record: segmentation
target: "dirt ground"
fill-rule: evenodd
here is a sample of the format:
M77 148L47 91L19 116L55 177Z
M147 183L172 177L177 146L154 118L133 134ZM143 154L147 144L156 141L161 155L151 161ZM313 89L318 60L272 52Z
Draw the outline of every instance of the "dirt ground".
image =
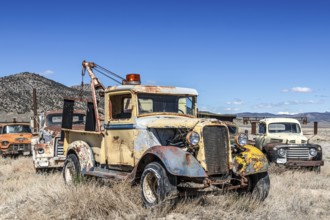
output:
M271 188L268 198L262 203L252 201L247 197L238 196L233 193L216 196L209 195L196 198L182 199L173 209L163 208L147 209L143 208L140 196L140 188L136 186L132 187L126 183L114 183L110 185L101 185L94 182L80 184L76 186L66 186L63 182L62 174L58 172L47 174L37 174L34 170L31 158L6 159L0 158L0 219L157 219L248 219L329 219L330 213L330 128L323 128L319 130L319 134L314 137L312 128L303 128L307 136L311 137L311 142L319 144L323 147L323 156L325 163L319 175L313 172L285 170L271 165L270 174Z

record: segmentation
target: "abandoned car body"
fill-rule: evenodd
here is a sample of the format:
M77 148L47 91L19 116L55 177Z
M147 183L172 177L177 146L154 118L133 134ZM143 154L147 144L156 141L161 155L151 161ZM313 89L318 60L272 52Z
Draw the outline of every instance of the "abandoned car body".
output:
M29 124L25 123L21 123L15 122L17 123L13 123L3 124L1 125L0 136L0 145L1 153L3 157L8 156L29 155L31 155L31 144L32 132L30 127Z
M104 111L105 120L103 130L96 127L95 131L78 131L63 128L64 132L64 150L66 159L63 170L64 181L68 183L74 181L76 176L93 176L123 179L129 179L136 183L140 182L142 198L146 206L152 206L162 201L166 198L180 195L181 193L230 189L242 189L248 192L254 192L262 200L267 197L270 185L267 171L268 167L267 159L260 150L252 146L240 145L238 153L232 154L228 129L225 123L215 119L197 118L197 91L193 89L173 87L149 86L138 85L139 75L129 75L122 85L110 87L104 91L105 106ZM96 64L84 62L83 64L92 78L92 84L95 77L92 71ZM244 143L243 138L238 138L238 143Z
M63 144L60 140L62 121L62 111L49 111L39 114L38 118L39 132L36 138L37 139L33 145L32 155L34 166L37 171L45 170L52 168L62 168L65 160L65 157L63 153ZM74 112L73 117L74 129L81 129L84 121L85 114L81 112Z
M322 159L322 148L320 145L308 143L308 139L304 136L299 121L295 119L285 118L268 118L259 121L259 133L256 139L255 145L264 152L265 152L269 160L276 163L280 165L284 165L288 167L314 167L318 170L323 164L324 166L324 161Z

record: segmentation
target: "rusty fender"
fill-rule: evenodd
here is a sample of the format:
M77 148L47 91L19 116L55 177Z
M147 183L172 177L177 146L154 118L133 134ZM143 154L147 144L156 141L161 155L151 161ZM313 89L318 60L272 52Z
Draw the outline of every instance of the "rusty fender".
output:
M171 174L177 176L194 177L199 178L203 178L207 177L207 174L193 155L177 147L171 146L155 146L148 149L143 155L134 169L131 178L135 179L139 178L143 171L145 166L149 163L154 161L158 159L163 163L165 169Z
M95 162L91 147L84 141L79 141L79 140L71 143L68 148L68 155L72 153L75 153L78 157L80 165L82 175L84 175L85 172L90 170L90 168L94 166Z
M245 151L243 151L239 154L234 157L233 160L233 172L237 175L248 175L258 173L265 172L268 170L269 164L267 159L265 155L257 148L253 146L249 145L246 145L242 148L245 148Z

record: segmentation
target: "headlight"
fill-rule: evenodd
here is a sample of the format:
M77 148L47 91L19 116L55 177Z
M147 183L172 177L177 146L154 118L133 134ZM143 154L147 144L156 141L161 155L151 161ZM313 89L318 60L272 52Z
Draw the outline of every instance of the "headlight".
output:
M43 154L44 153L44 149L43 148L39 148L38 150L38 154Z
M317 154L317 150L314 148L310 148L309 150L309 154L313 157L315 157Z
M286 150L283 148L279 148L277 152L280 157L284 157L286 154Z
M188 141L190 145L194 146L198 144L200 140L200 137L198 133L191 131L193 132L188 133L187 137L187 141Z
M307 141L305 140L301 140L302 145L303 144L307 143Z
M247 144L248 139L246 134L242 133L240 134L237 136L236 136L235 140L236 138L236 142L239 146L243 146Z
M2 141L2 146L7 146L9 142L7 141Z

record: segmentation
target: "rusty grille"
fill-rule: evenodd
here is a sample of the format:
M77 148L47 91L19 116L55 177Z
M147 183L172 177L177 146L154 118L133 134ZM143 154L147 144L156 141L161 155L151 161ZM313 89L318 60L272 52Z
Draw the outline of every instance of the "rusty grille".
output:
M226 128L221 126L208 126L203 129L203 136L205 148L205 156L208 173L208 175L225 174L228 170L228 133Z
M9 148L15 151L29 150L31 149L31 145L29 144L11 144Z
M309 157L309 149L307 148L288 148L287 151L287 158L288 160L293 159L308 159Z

